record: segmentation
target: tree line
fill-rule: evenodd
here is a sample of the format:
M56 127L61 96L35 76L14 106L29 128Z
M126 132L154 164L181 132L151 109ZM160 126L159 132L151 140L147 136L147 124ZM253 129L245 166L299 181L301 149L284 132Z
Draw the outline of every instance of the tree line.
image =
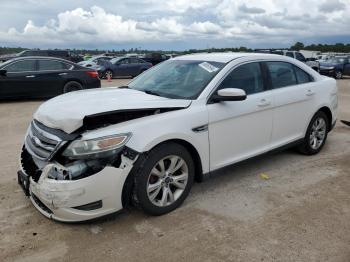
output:
M117 50L112 49L108 50L92 49L70 49L70 51L75 54L85 55L86 54L95 55L103 53L113 53L117 55L122 55L128 53L137 53L141 54L154 53L158 53L183 54L195 53L206 52L252 52L255 50L250 48L244 47L220 48L216 48L212 48L200 49L191 49L183 51L167 50L150 50L134 48ZM350 43L322 44L317 44L305 45L301 42L297 42L288 49L295 50L308 50L326 52L350 53ZM0 55L14 53L18 53L29 48L15 47L0 47ZM285 47L280 49L286 49ZM52 50L57 50L56 48Z

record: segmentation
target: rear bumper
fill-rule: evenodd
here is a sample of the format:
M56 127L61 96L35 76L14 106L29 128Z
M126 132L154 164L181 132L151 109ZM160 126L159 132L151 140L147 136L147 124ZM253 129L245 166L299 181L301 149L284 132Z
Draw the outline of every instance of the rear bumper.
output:
M99 88L101 87L101 83L100 79L97 78L89 81L86 81L84 88L84 89L88 89Z

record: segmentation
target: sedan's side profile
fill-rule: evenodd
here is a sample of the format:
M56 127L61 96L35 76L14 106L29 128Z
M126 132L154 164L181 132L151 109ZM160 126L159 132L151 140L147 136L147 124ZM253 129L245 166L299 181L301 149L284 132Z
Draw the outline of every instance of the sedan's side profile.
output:
M28 129L21 154L21 168L18 174L19 183L39 211L47 217L61 221L80 221L92 219L118 211L131 202L149 214L160 215L171 211L180 206L189 193L194 180L201 181L211 172L281 147L296 146L302 154L310 155L318 153L323 147L337 119L338 98L335 80L320 75L306 65L294 59L277 55L234 53L217 54L213 53L182 56L164 62L148 70L123 87L70 93L60 96L41 105ZM75 101L81 101L78 106Z
M0 65L0 100L5 99L32 98L42 98L53 97L65 93L78 90L96 88L100 87L100 80L96 71L82 67L72 62L58 58L38 57L25 57L10 60Z
M101 78L125 77L134 77L140 74L150 68L152 64L141 59L134 57L120 57L116 58L112 58L109 62L105 63L100 63L96 65L91 67L98 71Z

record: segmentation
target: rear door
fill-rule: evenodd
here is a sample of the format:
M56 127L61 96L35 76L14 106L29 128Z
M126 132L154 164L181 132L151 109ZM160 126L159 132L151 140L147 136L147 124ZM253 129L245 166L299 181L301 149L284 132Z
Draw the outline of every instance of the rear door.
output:
M37 88L40 89L40 95L43 97L48 97L55 96L63 93L63 87L67 79L72 72L70 69L74 66L70 64L59 60L53 59L47 58L49 59L39 59L38 64L37 81L40 81L40 87Z
M273 122L272 141L271 139L272 147L275 148L289 143L304 137L304 134L310 120L310 113L314 111L315 83L310 75L298 67L288 62L267 62L265 63L269 72L270 82L274 99Z
M141 60L140 60L136 58L129 58L130 64L130 68L131 76L135 76L139 74L141 70L142 64Z
M6 98L13 97L11 98L32 97L37 97L35 86L37 85L36 80L36 59L22 59L24 60L15 61L4 67L1 69L7 70L6 76L1 76L0 79L1 84L0 89L0 98Z

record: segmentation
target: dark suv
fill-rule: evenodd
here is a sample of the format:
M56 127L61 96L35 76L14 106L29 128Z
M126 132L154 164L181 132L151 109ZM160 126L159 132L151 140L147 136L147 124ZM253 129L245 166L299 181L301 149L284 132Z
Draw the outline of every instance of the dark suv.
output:
M333 77L337 79L341 79L344 75L350 76L350 58L345 56L341 56L337 57L334 57L327 60L323 62L320 62L320 74L325 75Z
M78 56L72 55L69 51L65 50L26 50L16 54L11 54L0 56L0 62L4 62L10 60L14 58L24 57L33 56L50 57L54 57L63 59L68 60L73 62L77 62Z

